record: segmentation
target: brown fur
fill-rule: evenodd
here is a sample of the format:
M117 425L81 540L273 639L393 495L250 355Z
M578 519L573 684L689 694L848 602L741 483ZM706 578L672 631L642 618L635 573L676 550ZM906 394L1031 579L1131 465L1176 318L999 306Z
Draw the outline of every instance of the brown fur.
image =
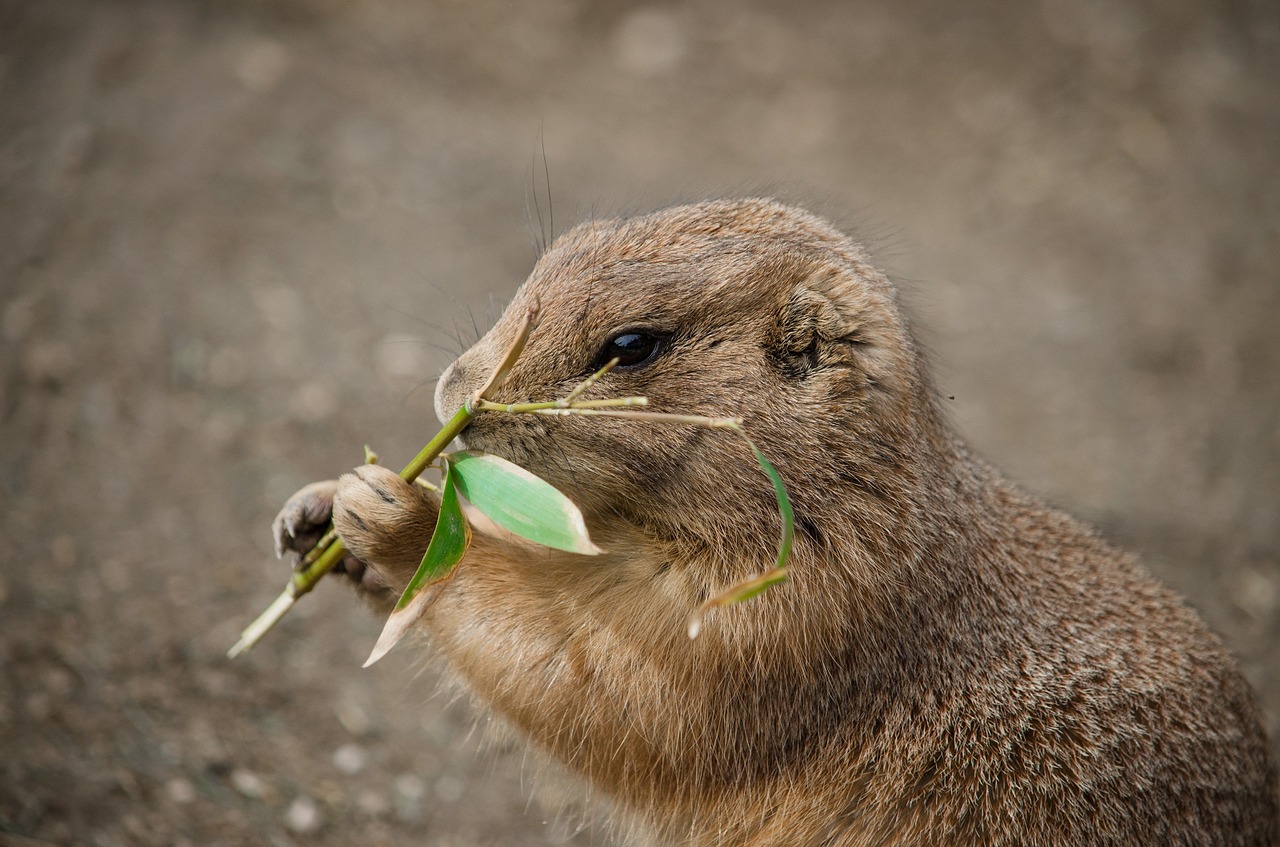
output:
M489 373L533 297L541 303L542 321L497 400L553 399L584 378L604 340L622 329L644 327L673 333L670 349L645 368L608 374L590 396L646 395L655 410L738 416L788 484L798 520L790 581L755 600L711 614L698 641L685 637L685 617L710 593L769 566L779 527L771 490L739 439L703 429L612 420L481 415L466 433L467 446L504 455L552 481L580 504L603 555L591 558L536 548L496 533L477 533L470 552L424 622L436 647L479 698L662 838L679 844L992 845L1276 844L1275 777L1252 694L1220 643L1180 599L1081 524L1025 493L971 454L945 424L890 284L853 243L819 219L768 200L677 207L642 218L591 222L566 234L543 256L503 317L440 381L437 410L452 413ZM285 548L336 495L333 519L357 559L348 565L383 609L414 570L434 522L433 500L383 468L364 467L287 505L276 534Z

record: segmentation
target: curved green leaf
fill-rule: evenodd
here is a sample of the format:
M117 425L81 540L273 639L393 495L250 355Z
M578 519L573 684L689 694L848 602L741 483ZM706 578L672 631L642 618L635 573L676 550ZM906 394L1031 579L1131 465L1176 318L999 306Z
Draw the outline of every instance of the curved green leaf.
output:
M770 480L774 490L782 523L779 545L775 566L769 571L736 583L702 603L687 620L687 632L691 639L699 637L706 614L716 608L720 608L747 600L757 596L769 588L786 580L788 572L786 566L793 546L794 532L794 518L793 511L785 486L778 472L740 427L734 428L750 446L760 466Z
M743 437L754 453L759 464L772 483L782 522L782 526L779 547L774 570L784 570L792 548L794 536L794 518L793 511L785 485L777 471L751 439L742 433Z
M452 469L446 461L444 468L438 518L430 543L417 570L394 607L397 611L406 607L423 586L446 576L462 557L470 543L471 529L460 507Z
M551 548L593 556L602 552L590 539L581 513L575 504L547 482L521 467L492 454L477 454L461 451L448 456L453 478L462 496L480 511L500 526L522 537Z
M450 574L469 546L471 535L470 527L461 509L449 462L445 461L438 518L431 540L419 566L397 602L364 666L368 667L385 655L424 614L434 596L434 592L423 590L443 580Z

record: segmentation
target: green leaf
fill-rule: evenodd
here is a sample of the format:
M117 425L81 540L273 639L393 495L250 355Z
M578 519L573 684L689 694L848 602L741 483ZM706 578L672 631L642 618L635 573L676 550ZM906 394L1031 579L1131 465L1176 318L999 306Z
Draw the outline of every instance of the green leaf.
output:
M581 512L574 503L548 483L530 472L493 454L477 454L461 451L447 457L459 492L476 508L500 526L520 536L548 547L593 556L602 552L589 538Z
M784 569L792 549L794 536L794 515L785 485L777 471L753 442L743 432L743 437L753 451L759 464L769 478L773 486L782 522L781 534L775 569Z
M772 483L782 523L778 552L774 568L769 571L736 583L705 601L696 609L687 622L688 637L694 639L699 636L706 614L713 609L720 608L756 597L772 586L785 581L788 573L786 567L792 549L794 536L794 519L793 510L784 484L777 471L741 428L733 427L743 438L751 448L759 464Z
M471 535L470 527L461 509L450 464L446 461L444 466L439 513L433 535L419 567L405 589L388 619L364 667L372 665L393 648L404 635L424 614L436 592L427 589L448 577L469 546Z
M454 480L454 474L449 463L445 461L443 474L441 496L437 521L430 543L417 570L394 607L397 611L406 607L423 586L447 576L465 552L471 540L471 529L461 509Z

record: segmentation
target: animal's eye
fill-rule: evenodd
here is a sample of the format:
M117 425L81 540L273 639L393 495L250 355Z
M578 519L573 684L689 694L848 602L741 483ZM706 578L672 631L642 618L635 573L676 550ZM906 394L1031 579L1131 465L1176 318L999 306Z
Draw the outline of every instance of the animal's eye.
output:
M639 368L652 362L665 348L669 336L642 330L627 330L612 337L604 344L596 358L593 368L598 369L614 359L618 359L617 368Z

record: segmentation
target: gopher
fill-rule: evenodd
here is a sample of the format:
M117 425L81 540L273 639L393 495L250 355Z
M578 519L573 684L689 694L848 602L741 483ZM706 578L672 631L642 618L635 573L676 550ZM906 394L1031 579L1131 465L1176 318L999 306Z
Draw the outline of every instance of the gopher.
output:
M565 234L542 256L498 323L441 376L435 403L443 421L482 385L536 299L541 317L524 353L493 399L502 402L555 399L614 357L620 359L590 396L644 395L653 410L737 417L786 482L795 511L796 537L788 581L756 599L711 613L696 641L686 636L686 619L707 597L770 566L780 523L771 488L742 441L704 428L611 420L481 414L464 433L467 448L501 455L547 479L578 503L601 556L547 550L484 527L422 622L432 644L471 691L529 739L614 800L623 815L666 843L701 845L1267 845L1277 843L1276 776L1252 693L1221 643L1181 599L1084 525L1019 488L974 454L948 426L891 284L854 242L819 218L768 199L684 205L634 219L594 220ZM384 613L417 567L436 519L435 496L371 464L333 481L310 485L287 503L273 528L280 551L303 548L330 518L352 553L340 570Z

